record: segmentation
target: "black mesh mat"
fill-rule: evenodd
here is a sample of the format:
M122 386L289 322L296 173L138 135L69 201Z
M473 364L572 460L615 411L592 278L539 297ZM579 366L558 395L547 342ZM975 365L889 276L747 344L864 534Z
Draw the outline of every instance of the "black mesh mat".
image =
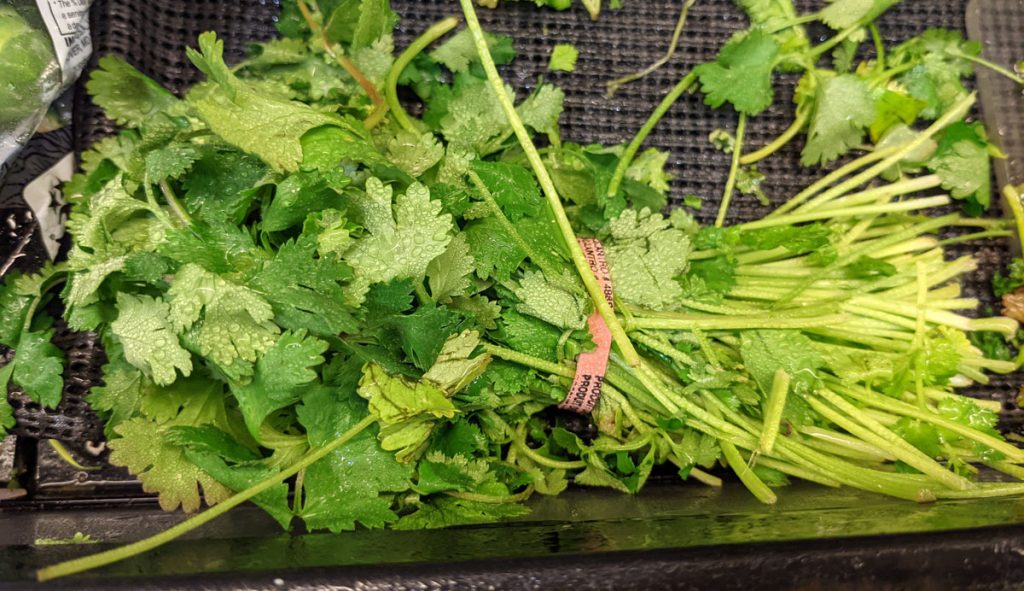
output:
M746 25L745 16L728 0L700 0L692 10L678 52L670 63L649 77L622 88L613 99L604 98L604 81L642 68L662 54L668 42L682 2L666 0L625 0L623 10L608 11L593 23L580 6L562 13L536 9L531 1L506 3L497 11L481 10L481 19L488 30L512 35L520 57L505 71L506 78L522 94L530 91L542 76L566 89L566 102L562 125L563 137L577 142L613 144L627 141L666 92L694 65L711 59L730 34ZM177 93L200 78L182 51L201 31L216 30L225 40L228 59L241 59L249 42L272 37L278 6L274 0L242 0L231 2L212 0L96 0L91 17L95 56L119 55ZM707 136L716 128L735 129L735 114L705 108L699 95L687 95L678 102L649 138L648 144L671 151L672 196L695 194L706 198L703 210L696 213L704 222L714 216L719 193L727 177L728 157L712 148ZM102 353L88 336L60 335L69 350L68 387L61 408L48 412L15 395L18 423L15 434L80 443L101 438L100 424L82 401L82 395L96 379ZM934 26L964 30L965 1L906 0L877 21L884 38L894 43ZM822 174L798 166L799 142L795 142L759 166L767 177L765 192L778 203ZM456 0L393 0L393 7L402 17L395 43L400 48L436 20L460 12ZM1003 243L963 243L949 249L952 257L971 253L980 260L980 269L966 279L965 293L993 306L988 284L992 272L1007 262L1008 255ZM763 145L787 127L793 115L791 102L793 79L783 79L775 106L748 125L747 149ZM80 83L76 97L75 138L79 151L115 129L91 103ZM1005 404L1004 428L1017 430L1024 422L1024 413L1014 405L1017 378L995 376L990 386L972 388L968 394L999 400ZM546 73L550 49L558 42L571 42L581 51L576 73ZM757 218L768 210L748 196L736 195L731 212L733 221ZM803 9L814 9L821 2L800 2ZM812 38L826 31L810 30Z

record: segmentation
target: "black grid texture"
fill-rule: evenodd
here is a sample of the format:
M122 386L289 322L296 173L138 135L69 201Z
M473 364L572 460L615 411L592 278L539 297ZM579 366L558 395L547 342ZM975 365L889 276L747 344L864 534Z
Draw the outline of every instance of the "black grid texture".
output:
M513 36L519 56L503 73L522 98L542 79L560 85L566 92L562 137L581 143L617 144L627 141L669 89L695 65L711 59L732 33L747 26L745 16L728 0L700 0L691 11L677 54L667 65L647 77L625 87L613 98L604 98L604 81L641 69L664 53L682 3L678 0L625 0L622 10L608 10L594 23L579 5L564 13L537 9L532 2L504 2L498 10L480 9L481 20L488 30ZM106 54L118 55L178 94L201 77L185 58L183 48L194 43L199 32L215 30L224 38L229 61L243 58L250 42L275 36L276 0L96 0L92 9L93 61ZM729 157L714 149L707 138L714 129L735 130L736 115L727 109L715 111L703 105L700 94L683 95L651 135L646 145L668 150L673 200L692 193L705 198L704 208L695 215L704 222L713 217L727 174ZM68 387L62 407L50 412L15 396L18 424L13 433L76 443L101 438L102 428L81 397L90 384L95 384L103 354L89 336L60 335L69 347ZM906 0L877 20L884 39L897 43L935 26L963 30L966 0L945 1ZM763 188L776 205L823 174L799 165L799 140L758 165L768 178ZM949 248L951 257L971 254L979 260L979 269L965 278L964 293L997 308L989 288L991 274L1010 259L1004 242L967 242ZM456 0L392 0L393 7L401 16L395 44L400 49L432 23L460 11ZM775 105L748 124L746 144L748 150L764 145L784 130L793 118L792 91L796 78L782 76ZM116 129L91 102L81 83L76 96L75 145L79 151ZM1017 431L1024 423L1024 413L1015 406L1018 376L994 376L991 384L968 389L970 395L998 400L1004 404L1003 428ZM555 43L573 43L581 53L574 73L545 72L550 52ZM752 197L737 195L729 217L734 221L754 219L769 211ZM1002 27L998 47L1011 47L1019 57L1021 10L999 18L1018 19L1017 24ZM821 1L797 0L804 11L822 6ZM809 28L811 41L823 40L827 31ZM871 51L865 43L863 56Z

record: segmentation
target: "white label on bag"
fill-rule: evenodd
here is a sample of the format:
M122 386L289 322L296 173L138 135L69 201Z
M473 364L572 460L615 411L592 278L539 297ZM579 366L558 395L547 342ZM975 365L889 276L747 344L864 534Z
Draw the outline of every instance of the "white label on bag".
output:
M84 67L92 50L88 14L91 0L36 0L36 4L49 32L62 73L62 82L66 84L75 79Z
M51 260L57 256L67 216L64 212L64 203L60 186L71 178L75 169L74 155L69 153L27 185L23 191L23 198L32 210L38 222L42 236L44 245Z

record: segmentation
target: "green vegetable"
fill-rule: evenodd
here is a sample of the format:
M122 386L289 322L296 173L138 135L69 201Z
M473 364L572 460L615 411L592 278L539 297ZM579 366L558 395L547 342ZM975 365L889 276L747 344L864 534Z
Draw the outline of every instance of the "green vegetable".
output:
M552 50L548 67L549 71L564 71L571 72L575 70L577 60L579 56L579 52L577 48L571 44L564 43L562 44L556 44Z
M723 461L759 500L773 503L791 477L916 500L1024 494L1024 485L974 482L967 463L980 458L1013 475L1024 454L993 430L995 415L956 393L953 384L981 383L1018 365L972 347L968 333L1015 335L1013 319L970 316L978 302L961 296L956 279L975 268L972 259L947 260L937 233L966 223L958 213L926 218L906 214L949 204L950 197L895 198L949 184L981 200L982 189L962 172L960 143L981 141L981 131L957 125L975 99L966 94L922 132L907 126L908 140L840 167L758 221L703 227L681 209L662 216L669 189L668 153L651 149L635 157L651 122L628 147L572 144L558 135L563 92L545 83L523 97L501 80L495 63L512 59L509 40L484 34L469 0L461 0L468 28L443 40L455 23L441 20L393 61L390 56L392 19L385 2L329 4L286 5L281 25L286 38L261 44L250 59L229 68L214 34L204 34L190 56L209 78L176 100L124 63L106 59L89 87L127 128L83 156L83 171L68 184L73 245L66 265L8 281L0 293L0 338L17 351L6 375L50 401L58 368L39 303L63 279L67 320L99 333L110 361L88 399L105 418L114 464L129 468L167 509L213 507L151 539L39 571L41 580L91 569L158 546L250 499L280 524L339 532L357 527L423 528L496 521L526 515L531 494L557 495L572 483L637 493L657 465L672 463L682 478L722 484L702 470ZM752 3L754 21L776 24L738 36L719 57L672 90L676 96L698 80L712 104L732 103L745 120L769 105L773 70L808 67L809 40L785 25L797 16L783 3ZM871 137L875 88L858 73L808 72L801 95L815 162L833 159ZM596 312L607 323L615 343L600 401L590 417L597 431L582 439L551 408L565 399L577 355L596 346L586 328ZM834 2L818 17L852 35L886 5ZM610 305L576 238L597 237L604 246L615 297ZM735 186L756 195L761 178L743 164L742 128L731 143ZM426 104L421 119L394 108L401 84ZM931 141L936 152L914 166L900 163ZM977 221L993 235L1005 232L1001 221ZM45 373L20 372L22 356ZM384 114L373 93L386 97L392 111ZM896 168L903 177L887 182L877 179Z
M12 8L0 5L0 127L11 127L42 107L48 84L52 84L54 51L49 39L44 32L33 27Z

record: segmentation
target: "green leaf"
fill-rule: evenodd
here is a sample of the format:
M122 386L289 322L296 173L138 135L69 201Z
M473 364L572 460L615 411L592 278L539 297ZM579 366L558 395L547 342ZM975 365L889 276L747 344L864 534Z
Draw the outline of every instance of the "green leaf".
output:
M590 312L590 300L579 294L570 292L551 282L541 272L531 271L525 271L512 290L519 302L516 306L518 312L538 318L561 329L583 329L586 325L586 319Z
M212 31L199 35L199 51L187 48L188 58L212 81L195 87L189 92L187 100L210 129L228 143L257 156L278 172L296 171L303 160L303 151L300 139L308 130L323 126L347 126L342 119L320 112L305 104L284 100L260 91L237 78L223 61L223 44Z
M441 213L441 203L430 200L429 190L422 184L414 183L401 195L396 198L392 210L392 189L372 176L366 183L367 199L360 203L362 210L362 224L370 233L358 241L348 254L347 258L357 275L372 283L407 277L415 279L424 278L429 263L444 252L451 239L449 232L452 225L451 215Z
M21 335L14 355L12 381L21 387L29 398L47 408L56 408L60 401L64 383L62 378L64 356L62 351L51 343L53 330L41 332L24 331Z
M789 421L797 425L806 424L812 422L806 403L802 399L803 395L812 391L818 382L816 371L825 366L825 360L814 347L810 339L799 331L791 330L748 330L742 332L740 351L745 368L757 383L766 398L770 391L775 373L782 368L791 378L791 395L787 397L783 416Z
M942 181L942 187L950 192L951 196L957 199L972 199L986 210L991 203L991 174L990 157L987 140L980 134L978 124L970 124L959 122L953 124L944 131L935 154L928 164L929 169L938 174Z
M257 361L253 380L247 385L232 384L232 390L250 433L258 438L262 423L270 413L300 401L303 387L319 378L315 369L325 361L323 355L329 347L325 341L307 335L305 331L289 332L283 332L276 342Z
M645 184L663 196L669 191L669 182L673 176L664 170L670 153L654 148L649 148L637 156L626 170L626 174L629 178Z
M99 59L97 68L91 72L86 88L94 103L103 109L106 115L121 126L138 127L151 116L159 112L174 110L181 103L174 95L118 57L107 55Z
M722 48L715 61L699 65L693 70L700 81L707 105L717 108L729 101L737 111L756 116L773 102L772 73L780 48L777 42L768 34L757 28L744 35L732 40Z
M490 355L484 354L473 357L474 352L480 344L480 335L475 331L467 330L448 338L430 369L423 375L423 379L432 383L441 389L449 396L455 395L484 372L491 360Z
M110 461L113 465L125 467L141 481L144 491L159 494L160 507L166 511L175 511L179 506L186 512L194 512L200 508L200 486L208 506L230 497L231 491L187 459L183 450L166 440L166 427L144 418L134 418L121 424L114 429L119 437L108 444L111 450Z
M368 364L364 368L358 391L360 396L369 401L369 411L383 423L395 423L422 415L437 418L453 418L456 412L455 408L442 391L434 385L424 382L412 382L400 376L390 376L377 364Z
M308 468L303 480L305 501L300 514L310 529L328 529L335 532L353 528L357 521L368 527L380 527L395 520L397 516L391 509L391 499L387 493L408 490L413 467L398 463L393 455L382 450L371 426L337 450ZM307 429L310 445L315 448L323 446L347 431L366 415L365 404L353 395L336 398L337 394L321 387L305 397L298 411L299 420Z
M341 172L322 173L317 171L300 171L289 176L280 182L276 189L274 198L263 214L263 230L270 232L281 231L304 222L310 213L318 212L339 203L341 192L351 180Z
M272 322L274 315L271 305L258 293L246 287L232 283L196 265L187 264L179 269L167 294L170 302L168 318L176 332L191 330L190 338L195 342L198 352L223 368L229 368L237 359L250 363L274 344L279 328Z
M444 155L444 148L433 133L427 132L418 135L401 129L387 144L387 155L392 164L400 168L412 177L419 177L440 162Z
M550 324L510 309L501 313L500 328L495 337L514 350L543 359L556 359L561 332Z
M118 318L110 325L112 334L117 337L123 348L125 360L151 377L157 385L171 384L177 377L176 370L187 376L192 372L191 356L181 345L171 322L171 309L169 305L150 296L134 296L123 293L117 293Z
M477 161L472 162L471 167L478 175L505 215L514 222L526 217L538 216L547 205L540 193L539 187L532 173L521 166L499 162Z
M200 152L193 144L174 143L148 152L145 157L145 173L149 183L158 183L165 180L172 180L180 178L191 169L193 165L200 157Z
M254 195L252 190L267 173L269 169L257 158L233 149L220 148L204 150L203 155L193 164L191 173L183 181L185 205L189 212L202 218L208 222L224 221L240 225L248 211Z
M903 123L911 126L925 107L925 103L909 95L889 90L885 90L876 102L876 118L871 124L869 129L871 140L877 143L893 126Z
M481 219L472 221L465 226L463 231L475 264L477 276L483 279L492 277L501 281L508 280L513 272L519 268L526 256L517 243L508 233L503 225L492 215Z
M249 285L263 296L273 308L274 320L281 327L292 330L306 330L315 335L330 337L343 333L352 333L358 331L358 325L342 284L352 278L352 273L348 266L335 259L315 256L319 238L304 234L297 239L286 242L252 279Z
M403 517L395 524L394 529L405 530L444 528L459 525L494 523L503 520L527 515L530 511L527 507L515 503L493 504L439 496L426 502L415 512Z
M417 465L418 478L415 489L422 494L432 494L444 491L472 491L488 477L489 467L485 460L471 460L463 455L448 457L438 452L430 452Z
M897 274L897 268L890 263L864 255L863 255L844 268L844 272L848 277L863 279L882 277L889 277Z
M475 260L470 254L470 249L464 234L459 233L452 239L444 253L433 259L427 267L426 273L431 296L434 301L442 303L449 302L453 297L463 295L469 288L471 284L471 275L475 269Z
M579 51L575 46L569 43L559 43L554 46L551 53L548 66L548 71L563 71L570 72L575 71L576 63L579 56Z
M858 26L862 26L872 21L891 6L895 4L900 0L830 0L830 4L820 12L822 22L837 31Z
M430 368L434 363L448 337L460 330L462 322L458 316L446 308L429 305L421 305L411 314L392 317L384 321L384 327L387 331L384 338L390 341L397 340L409 361L422 370Z
M558 121L563 109L565 95L563 89L547 84L543 84L516 108L518 115L525 125L540 133L553 134L558 131Z
M462 29L428 54L430 58L456 73L467 71L472 63L476 63L479 59L470 29ZM501 65L509 62L516 56L511 36L485 33L485 37L491 54L496 64Z
M262 465L254 464L229 465L218 454L189 449L184 453L188 461L231 491L240 492L255 485L277 473L274 469ZM261 492L252 498L252 502L268 513L284 530L288 528L293 516L288 497L289 489L288 484L282 481Z
M629 209L608 223L601 234L605 241L605 250L616 296L632 304L657 310L678 308L683 289L675 279L686 270L691 249L691 240L683 230L672 226L669 220L646 209L639 212Z
M805 145L801 155L802 165L809 166L828 163L844 154L862 142L867 128L876 118L875 104L866 81L854 75L844 74L819 80Z

